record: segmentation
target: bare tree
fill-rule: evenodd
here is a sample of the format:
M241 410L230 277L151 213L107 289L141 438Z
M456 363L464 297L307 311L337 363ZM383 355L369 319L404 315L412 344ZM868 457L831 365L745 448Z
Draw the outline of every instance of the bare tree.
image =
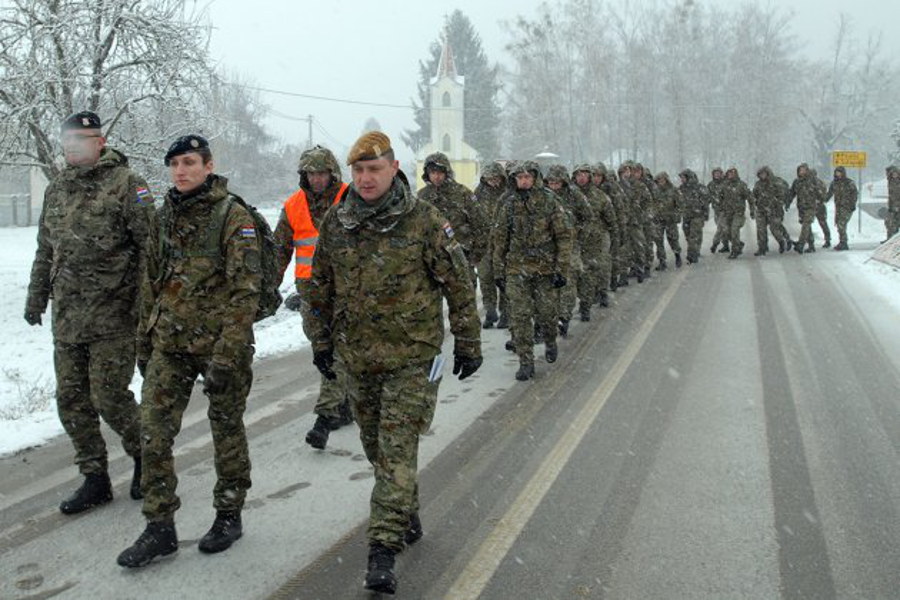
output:
M106 137L113 135L137 162L152 161L158 164L160 152L176 134L207 127L212 88L218 83L207 52L210 29L203 11L181 0L81 0L11 0L12 6L0 9L0 164L40 167L49 179L58 171L58 124L67 114L90 109L103 117Z

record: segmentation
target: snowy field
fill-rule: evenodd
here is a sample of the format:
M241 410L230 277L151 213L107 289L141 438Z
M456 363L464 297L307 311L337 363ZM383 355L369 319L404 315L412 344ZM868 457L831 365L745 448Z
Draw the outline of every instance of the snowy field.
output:
M23 314L31 264L36 243L36 227L23 228L0 228L0 245L4 250L0 258L0 284L9 293L0 299L0 325L9 336L9 341L0 348L0 456L41 443L63 432L56 413L53 399L54 377L49 316L45 314L43 327L30 327L24 321ZM858 243L870 248L885 238L883 222L862 213L862 231L858 232L858 212L849 226L851 251L840 254L847 265L870 280L872 292L879 297L866 299L876 304L887 303L900 308L900 273L888 266L868 259L871 252L855 251L854 244ZM257 358L290 352L309 343L303 333L299 314L282 308L276 315L256 325ZM742 260L754 260L752 253L755 249L755 225L744 231L748 250ZM785 222L795 240L799 231L795 208L787 216ZM289 267L281 289L285 296L293 290L293 274ZM277 210L262 211L273 226L277 217ZM132 386L138 398L141 380L136 371ZM818 225L814 225L817 243L821 240ZM833 243L837 243L837 233L832 226ZM828 215L833 221L832 206Z

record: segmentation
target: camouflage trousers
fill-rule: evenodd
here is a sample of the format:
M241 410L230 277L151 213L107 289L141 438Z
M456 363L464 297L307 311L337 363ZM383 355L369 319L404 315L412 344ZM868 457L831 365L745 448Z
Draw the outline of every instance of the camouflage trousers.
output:
M142 470L141 489L144 495L143 512L148 521L170 520L181 504L176 492L178 480L174 468L173 447L197 377L205 373L211 360L211 356L170 353L154 348L147 367L142 393L141 411L142 425ZM231 382L224 392L210 395L208 413L214 450L214 460L217 479L213 492L213 506L218 511L241 511L247 491L251 486L249 450L243 420L247 397L252 383L252 363L253 347L249 346L244 354L238 360L238 367L231 371Z
M513 344L521 364L534 364L534 329L536 324L543 336L545 344L556 344L559 298L559 290L553 287L550 275L509 275L506 284L510 308L510 330Z
M804 209L799 209L799 219L801 227L797 242L801 247L805 244L807 248L813 248L814 240L812 230L812 223L816 216L814 210Z
M128 388L134 373L135 363L135 338L131 335L86 343L67 343L56 341L54 345L54 360L56 379L56 398L59 418L75 449L75 462L82 474L107 472L107 449L100 427L100 417L122 438L123 447L128 456L140 455L140 424L139 409L133 394Z
M745 245L741 240L741 231L746 221L746 217L743 211L739 212L725 214L725 218L728 225L728 233L732 248L732 251L741 251Z
M592 302L600 290L608 290L613 271L613 267L615 260L612 254L612 242L610 232L601 230L599 243L592 250L587 258L582 257L585 269L588 274L590 289L585 294Z
M404 549L404 535L409 526L410 515L419 510L417 467L419 437L429 429L434 416L440 379L429 383L428 378L432 363L417 363L392 371L374 374L346 373L345 382L352 409L360 430L360 439L367 458L374 468L375 481L370 500L370 514L367 535L370 542L378 542L397 551Z
M815 213L815 217L823 233L825 243L830 242L831 236L831 232L829 228L827 219L828 215L826 203L820 202L817 206Z
M483 307L487 310L493 309L498 310L504 315L507 311L507 299L505 291L499 289L496 285L492 257L489 251L478 265L478 273L482 298Z
M654 231L656 237L654 241L656 245L656 256L659 261L665 261L666 257L665 242L667 242L674 254L681 254L681 247L679 239L678 223L674 220L659 220L655 222Z
M646 269L650 267L653 263L654 255L654 244L657 237L655 224L648 218L644 222L642 227L644 236L644 253L642 258L641 265Z
M706 221L703 217L684 218L683 222L683 227L687 245L687 256L693 258L699 257L702 248L703 230Z
M847 225L856 209L838 207L835 212L835 225L838 231L840 243L846 245L848 241Z
M631 224L627 229L623 246L624 252L624 261L626 266L625 273L632 268L643 268L646 245L648 241L645 239L643 227L639 224Z
M339 382L343 374L336 362L334 370L337 375L337 379L328 379L323 376L320 377L320 391L314 410L315 414L326 418L335 419L341 417L341 406L348 402L343 387ZM308 299L311 285L309 280L297 280L296 288L301 300L300 311L305 330L305 324L310 317L310 309Z
M756 217L757 249L763 251L768 250L768 236L770 231L779 244L787 243L789 236L783 224L783 215L775 214L771 214L764 210L757 208Z
M900 211L888 210L885 214L885 224L887 239L889 239L897 234L898 230L900 230Z
M720 243L724 245L730 243L730 226L724 211L721 211L715 214L716 231L713 238L712 244L714 247L719 245Z
M567 284L559 290L559 318L565 320L571 320L577 300L584 302L587 295L591 293L591 283L586 267L583 263L579 250L575 248L572 253L572 258L569 270L570 275ZM592 304L594 298L590 297L587 301L588 305Z

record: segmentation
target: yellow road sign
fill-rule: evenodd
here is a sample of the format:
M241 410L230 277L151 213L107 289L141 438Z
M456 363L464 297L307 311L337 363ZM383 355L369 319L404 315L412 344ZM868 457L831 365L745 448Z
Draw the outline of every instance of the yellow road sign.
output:
M832 154L832 166L835 167L839 166L855 168L865 168L867 165L867 153L860 151L834 151Z

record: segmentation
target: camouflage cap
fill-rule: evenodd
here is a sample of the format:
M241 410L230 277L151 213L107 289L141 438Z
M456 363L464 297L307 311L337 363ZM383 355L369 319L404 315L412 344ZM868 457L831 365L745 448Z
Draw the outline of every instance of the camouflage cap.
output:
M589 163L582 163L575 166L572 171L572 176L579 172L586 172L590 174L594 171Z
M336 158L332 152L328 149L319 145L317 145L312 148L305 150L300 157L298 167L298 173L309 172L324 172L329 171L340 177L340 167Z
M655 175L655 179L658 180L663 180L667 182L671 181L670 180L668 173L665 171L660 171Z
M454 174L452 168L450 160L443 152L436 152L427 156L424 161L422 177L425 182L428 183L427 172L429 168L436 168L445 172L448 178L452 178Z
M608 170L606 166L603 162L598 162L593 166L592 170L592 174L598 174L604 176L608 175Z
M371 131L364 134L358 138L349 151L347 158L347 164L351 165L356 162L362 160L374 160L392 151L391 142L390 138L385 134L379 131Z
M481 174L481 179L488 179L493 177L504 178L506 175L504 168L499 162L494 161L487 163L483 166Z
M537 177L541 176L540 166L536 161L530 160L524 161L517 161L511 169L510 168L509 174L513 176L522 173L530 172Z
M545 177L545 181L555 180L560 181L566 184L569 184L570 180L569 174L567 168L561 164L554 164L548 168L547 173Z

